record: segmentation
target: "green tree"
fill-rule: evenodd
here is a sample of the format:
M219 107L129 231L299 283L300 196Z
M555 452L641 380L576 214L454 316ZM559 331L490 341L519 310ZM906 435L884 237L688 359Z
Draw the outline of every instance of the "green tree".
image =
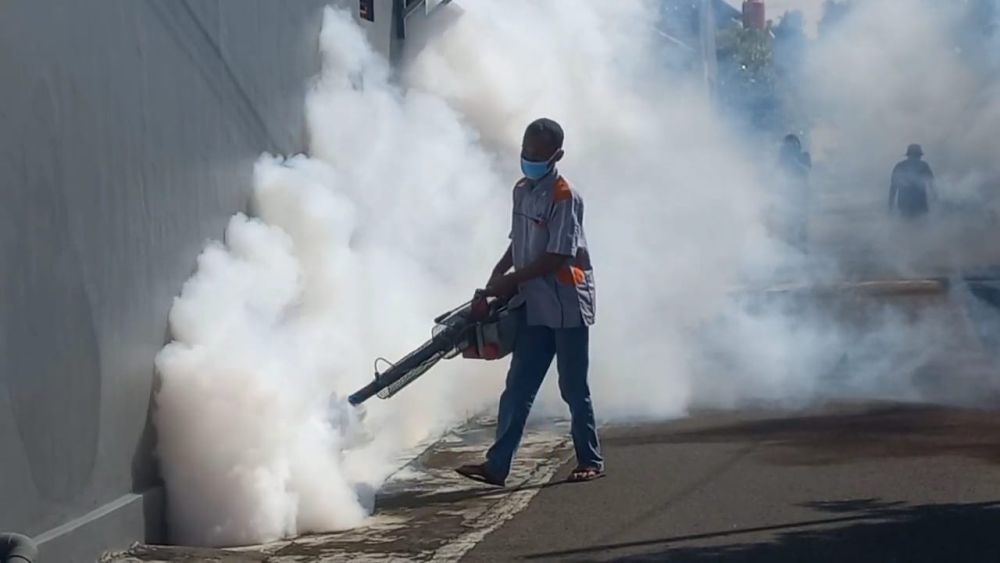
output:
M754 125L766 127L774 124L780 104L776 94L777 76L774 63L774 46L773 35L770 24L763 29L745 28L738 26L720 32L717 38L717 51L720 69L720 93L724 102L736 110L746 112Z

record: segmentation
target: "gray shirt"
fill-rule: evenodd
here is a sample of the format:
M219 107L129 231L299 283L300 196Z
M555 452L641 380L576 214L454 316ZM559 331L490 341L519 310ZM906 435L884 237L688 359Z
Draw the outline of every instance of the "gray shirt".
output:
M583 226L584 205L581 197L557 171L536 182L523 179L514 187L511 238L514 269L523 268L548 252L570 257L569 263L557 273L536 278L520 284L519 292L524 297L528 324L546 326L552 328L570 328L592 325L595 320L595 289L593 272Z

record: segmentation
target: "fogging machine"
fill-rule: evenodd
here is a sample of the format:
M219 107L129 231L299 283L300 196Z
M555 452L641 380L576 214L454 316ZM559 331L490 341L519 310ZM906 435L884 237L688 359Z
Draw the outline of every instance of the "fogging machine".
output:
M520 307L523 302L518 296L507 299L489 299L478 293L472 300L435 318L431 339L395 363L382 359L376 360L375 377L373 381L348 397L348 402L356 406L376 395L383 400L393 396L426 372L441 360L461 356L468 359L497 360L511 353L518 328L521 322ZM385 362L389 367L380 373L377 368L380 361Z

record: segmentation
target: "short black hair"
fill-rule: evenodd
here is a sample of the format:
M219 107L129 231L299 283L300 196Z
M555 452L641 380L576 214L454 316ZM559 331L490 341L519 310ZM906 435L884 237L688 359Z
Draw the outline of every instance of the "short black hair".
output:
M561 126L554 120L547 118L540 118L529 124L526 130L526 135L538 136L545 141L550 148L554 151L562 148L564 140L564 132Z

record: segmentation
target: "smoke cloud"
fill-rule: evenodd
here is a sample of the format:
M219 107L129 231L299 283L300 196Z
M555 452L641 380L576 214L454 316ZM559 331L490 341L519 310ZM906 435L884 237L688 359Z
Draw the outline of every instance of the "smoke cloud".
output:
M223 243L213 243L199 259L197 274L187 282L170 315L174 340L156 359L164 383L157 396L157 418L174 542L221 545L261 542L307 532L343 529L359 525L370 509L375 488L396 466L397 456L482 407L499 385L498 365L444 363L395 402L374 401L357 413L343 398L370 380L375 357L398 358L430 336L430 318L467 299L482 282L506 239L507 217L485 211L503 207L507 196L488 153L478 146L476 133L440 99L421 92L404 92L389 82L389 65L372 51L348 14L328 10L321 38L325 69L306 100L311 154L284 158L264 155L255 167L254 218L234 216Z
M815 165L811 188L813 253L833 260L835 271L798 270L799 281L830 285L836 279L952 277L996 264L1000 256L992 242L998 231L995 194L1000 171L985 132L998 127L996 1L855 0L836 3L844 15L827 22L801 57L804 80L793 86L813 124L808 132ZM705 330L705 361L695 398L708 404L738 405L753 400L798 405L822 398L879 398L983 405L996 395L995 367L977 348L976 330L964 312L971 302L960 288L937 295L866 299L851 294L819 305L816 300L743 297ZM887 211L890 172L910 143L921 143L937 176L939 199L926 219L913 223L889 219Z
M789 12L797 12L801 13L807 36L812 37L816 37L818 30L818 25L823 16L826 0L767 0L766 5L767 15L768 19L779 20Z
M436 315L468 299L504 251L522 127L539 115L557 119L567 132L562 172L586 202L585 226L595 266L598 318L592 337L591 385L599 418L605 421L674 417L694 405L737 406L757 401L801 405L826 396L928 398L908 377L931 360L912 353L944 338L937 328L951 313L934 309L914 320L891 307L871 306L862 331L850 330L833 307L733 293L742 288L829 278L843 273L819 254L805 257L771 234L764 218L776 199L770 165L718 115L698 78L668 73L650 23L656 6L652 1L496 0L445 5L448 24L431 32L397 79L344 11L327 10L321 39L324 67L307 98L310 153L286 158L264 154L255 166L254 217L234 216L223 241L209 245L170 313L174 340L156 358L162 380L156 415L174 542L216 545L262 542L296 534L350 528L364 522L376 490L405 452L473 413L495 408L506 363L445 361L391 401L373 401L357 412L342 399L370 379L374 357L396 359L423 342ZM982 78L987 62L959 66L945 30L924 14L892 7L922 1L870 0L840 24L838 35L820 38L807 56L816 87L807 93L820 129L836 133L818 158L820 209L837 202L881 210L889 168L907 142L921 140L942 171L942 185L968 187L990 174L985 144L970 154L950 147L960 131L969 149L989 130L968 108L994 86ZM537 405L541 416L565 414L551 377ZM931 53L913 54L917 40ZM836 256L851 266L854 252Z
M562 170L587 203L585 224L595 266L599 318L593 334L592 381L599 416L611 418L678 415L690 401L691 330L721 306L727 289L750 265L770 264L781 252L768 238L758 218L768 196L756 179L754 162L717 116L700 84L686 77L668 75L657 57L650 26L651 2L584 3L562 0L540 4L523 1L462 4L461 20L427 45L405 77L414 88L437 92L494 145L504 160L505 191L516 177L517 156L524 125L542 114L561 122L567 134ZM550 380L539 413L565 412ZM488 213L508 214L509 201Z
M834 204L847 209L884 209L888 198L889 174L909 143L921 143L937 178L940 200L927 226L919 229L892 229L883 221L845 221L841 224L878 249L876 255L891 272L912 275L996 263L997 255L985 234L996 232L996 189L1000 176L990 137L1000 122L1000 104L997 97L997 36L988 30L987 7L994 6L993 0L948 2L866 0L850 3L851 9L809 49L805 70L807 78L800 87L816 124L816 151L823 162L820 187Z

